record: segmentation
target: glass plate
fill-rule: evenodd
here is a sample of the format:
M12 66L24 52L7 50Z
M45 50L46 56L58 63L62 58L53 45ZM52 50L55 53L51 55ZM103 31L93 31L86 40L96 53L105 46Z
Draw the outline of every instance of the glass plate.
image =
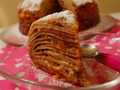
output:
M99 63L95 60L94 59L88 60L90 59L84 59L84 66L86 69L88 74L92 81L93 85L88 87L83 88L79 87L72 86L71 84L65 83L61 81L56 80L46 73L41 70L36 69L34 65L32 63L30 58L29 57L26 47L18 47L12 46L15 45L19 45L23 44L26 40L27 39L19 34L15 33L12 32L18 31L18 25L16 24L7 29L6 31L0 34L0 38L6 42L13 45L8 45L8 44L2 49L0 49L0 75L4 76L5 78L10 80L14 82L14 83L23 87L31 88L31 90L70 90L120 90L120 74L117 72ZM110 27L105 26L108 28L114 26L113 20L111 22ZM99 27L98 28L102 26L103 28L105 24L101 24L97 26ZM105 20L105 21L110 22L110 21L108 21L113 19L111 19ZM102 28L101 30L103 30ZM6 32L7 30L7 34ZM84 35L83 33L82 35ZM87 36L89 36L88 34ZM86 36L86 33L85 34ZM13 37L14 36L16 37Z
M23 87L30 87L31 89L32 90L68 90L119 90L120 80L120 74L117 72L97 62L96 60L92 59L84 59L84 66L86 69L89 76L94 84L92 86L83 88L72 86L71 84L56 80L50 76L50 75L46 73L41 70L36 69L32 63L30 58L29 57L28 52L26 47L17 47L10 45L6 45L4 48L0 49L0 75L1 75L7 79L11 80L12 81L18 85L22 86ZM47 89L44 89L45 88Z

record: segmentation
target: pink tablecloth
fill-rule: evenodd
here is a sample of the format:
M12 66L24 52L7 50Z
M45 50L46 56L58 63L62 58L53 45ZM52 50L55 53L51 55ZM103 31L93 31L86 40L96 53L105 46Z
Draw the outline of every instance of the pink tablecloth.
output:
M66 85L61 82L59 82L55 80L51 80L50 76L46 73L42 71L38 70L37 70L33 67L31 67L32 62L31 61L28 54L27 49L28 48L23 47L19 48L9 45L5 45L7 46L1 49L0 50L0 69L4 68L4 71L9 72L9 74L15 75L19 77L19 78L23 78L24 77L31 80L35 80L37 79L42 82L61 86L63 85L67 86L70 84L66 84ZM103 34L104 35L99 35L95 37L88 41L85 42L90 43L91 43L97 46L100 52L103 52L109 54L115 55L120 57L120 26L115 26L111 31L111 32ZM27 87L23 85L17 85L14 83L8 80L6 80L2 77L0 77L0 90L38 90L37 88L32 88L28 85ZM42 89L38 89L40 90L44 90L45 89L40 88ZM28 74L29 72L29 75L25 75ZM26 68L29 67L31 68ZM35 73L37 74L32 74ZM32 70L29 70L30 69Z

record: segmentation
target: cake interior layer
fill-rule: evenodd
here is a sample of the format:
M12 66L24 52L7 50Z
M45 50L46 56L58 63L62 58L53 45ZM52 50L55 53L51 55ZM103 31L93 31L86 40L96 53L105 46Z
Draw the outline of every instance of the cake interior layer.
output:
M37 32L37 31L32 35L30 40L31 44L30 43L31 47L32 45L31 50L34 50L34 53L40 53L38 52L48 51L46 50L56 52L61 54L62 55L66 55L70 57L76 58L80 58L79 51L79 46L77 42L76 43L74 39L69 40L68 42L67 39L63 39L66 38L66 37L62 37L62 35L60 38L60 36L56 38L57 35L52 33L53 32L45 33L45 32L43 33L41 29L40 32ZM67 38L71 39L69 38L71 37L67 37Z
M30 35L29 46L30 44L30 55L33 61L33 62L37 67L38 68L43 70L53 75L57 76L57 78L61 79L61 80L69 82L76 85L83 86L90 81L88 79L87 81L87 76L85 71L84 70L84 66L83 68L82 63L80 59L80 55L79 40L77 36L77 32L76 34L68 31L64 32L64 30L53 29L46 27L48 28L41 28L33 29ZM41 27L43 27L42 25Z

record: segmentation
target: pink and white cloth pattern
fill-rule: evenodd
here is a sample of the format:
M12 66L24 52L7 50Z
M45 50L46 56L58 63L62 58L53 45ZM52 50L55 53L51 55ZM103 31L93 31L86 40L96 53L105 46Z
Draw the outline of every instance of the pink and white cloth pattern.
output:
M28 52L26 47L15 47L10 45L6 45L5 47L0 49L0 69L5 71L12 75L16 76L20 78L25 78L31 80L35 80L46 83L52 85L67 86L70 84L59 82L55 80L54 81L52 77L51 79L51 76L44 72L40 70L35 69L35 68L32 64L31 59L29 57ZM120 26L116 26L110 31L112 32L102 34L95 37L88 41L85 42L87 43L91 43L97 46L99 51L105 53L113 55L120 57ZM26 85L22 85L16 84L2 77L0 77L0 90L46 90L42 88L31 87L30 85L24 86ZM118 71L120 72L120 67Z

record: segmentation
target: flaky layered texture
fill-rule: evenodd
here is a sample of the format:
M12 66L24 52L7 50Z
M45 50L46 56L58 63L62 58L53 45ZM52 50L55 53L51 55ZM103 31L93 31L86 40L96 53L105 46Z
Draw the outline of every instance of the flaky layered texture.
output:
M46 15L50 14L57 11L60 11L60 8L56 0L25 0L19 5L18 10L18 15L20 27L20 31L25 35L27 35L30 27L32 23L33 22L41 17L45 16Z
M76 16L77 19L79 23L79 28L80 32L82 30L88 29L98 24L100 20L98 7L96 1L94 0L58 0L62 8L63 7L65 9L67 9L73 11L73 12Z
M31 27L29 33L29 51L30 57L31 57L33 62L36 67L43 70L52 75L57 79L74 84L74 85L83 86L88 86L91 84L88 78L85 70L83 66L82 61L80 58L80 52L78 34L77 36L78 30L78 25L75 18L74 14L70 11L62 11L64 12L57 13L50 15L49 15L34 22Z

